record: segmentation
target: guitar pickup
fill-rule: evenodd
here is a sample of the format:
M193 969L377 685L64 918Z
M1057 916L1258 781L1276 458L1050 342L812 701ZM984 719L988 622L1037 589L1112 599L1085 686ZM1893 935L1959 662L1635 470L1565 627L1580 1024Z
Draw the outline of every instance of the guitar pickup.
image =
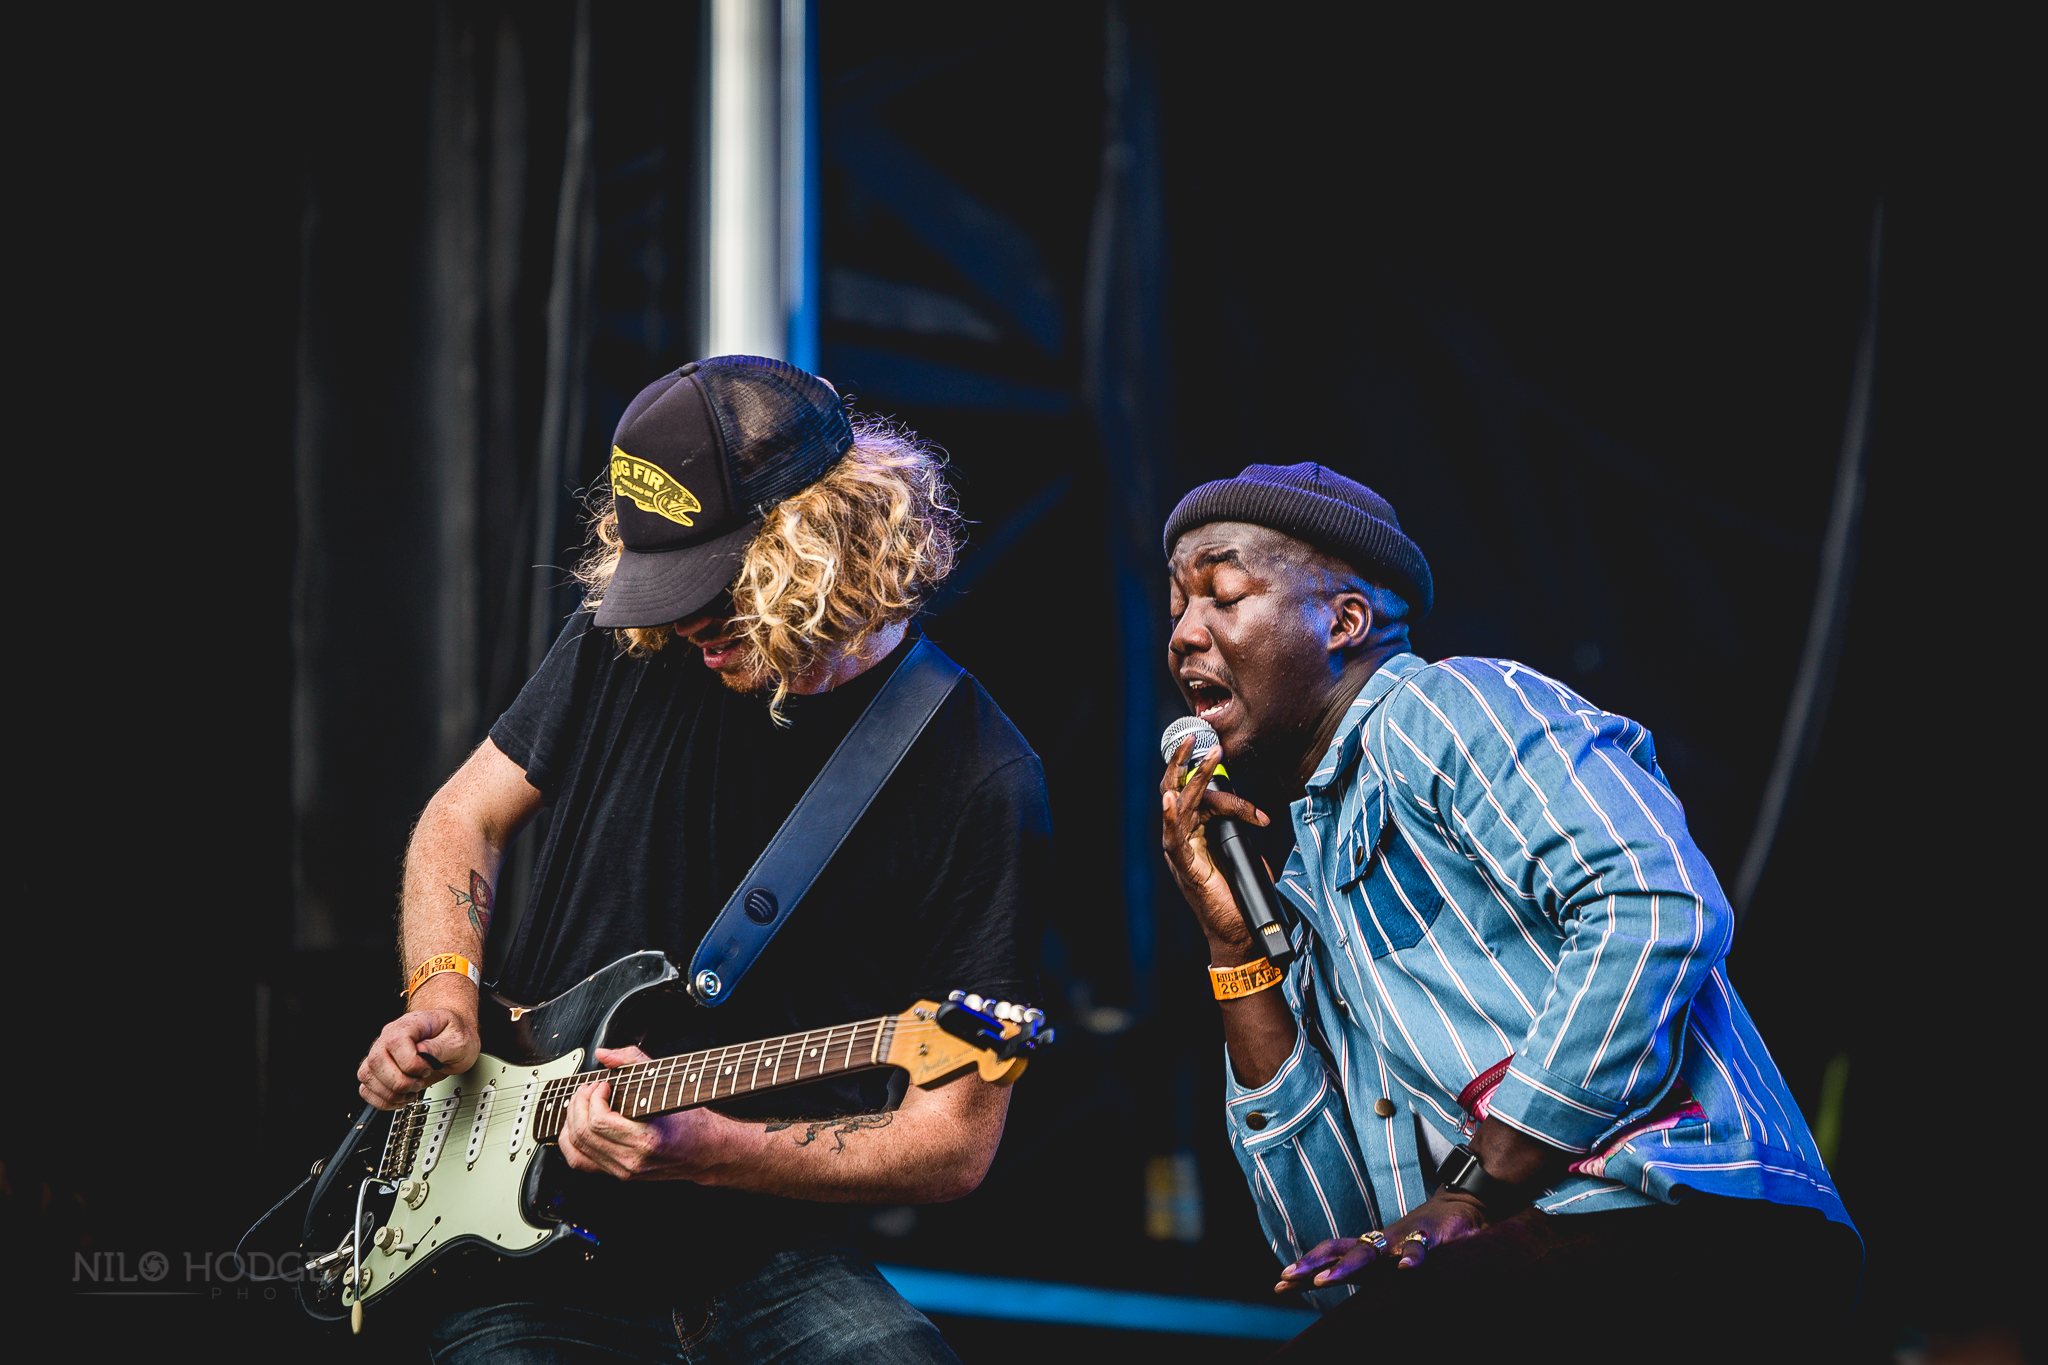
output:
M1045 1027L1045 1017L1042 1011L955 991L948 1002L939 1006L935 1020L944 1031L973 1045L992 1052L999 1058L1007 1061L1055 1039L1054 1030ZM1004 1036L1005 1025L1015 1025L1017 1031L1009 1037Z

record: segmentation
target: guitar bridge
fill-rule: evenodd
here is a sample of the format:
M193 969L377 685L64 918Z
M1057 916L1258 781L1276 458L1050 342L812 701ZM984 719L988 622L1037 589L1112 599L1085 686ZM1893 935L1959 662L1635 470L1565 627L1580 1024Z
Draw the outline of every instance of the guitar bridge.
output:
M429 1103L417 1100L395 1113L388 1133L384 1151L378 1167L378 1177L386 1182L399 1180L409 1171L429 1121Z

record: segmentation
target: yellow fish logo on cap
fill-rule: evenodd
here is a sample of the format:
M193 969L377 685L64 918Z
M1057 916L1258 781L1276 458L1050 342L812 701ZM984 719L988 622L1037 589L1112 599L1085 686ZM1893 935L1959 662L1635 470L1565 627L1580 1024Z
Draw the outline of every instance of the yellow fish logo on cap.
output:
M614 445L610 469L610 475L616 496L626 497L642 510L656 514L684 526L694 525L687 513L702 511L701 503L690 491L657 466L631 456Z

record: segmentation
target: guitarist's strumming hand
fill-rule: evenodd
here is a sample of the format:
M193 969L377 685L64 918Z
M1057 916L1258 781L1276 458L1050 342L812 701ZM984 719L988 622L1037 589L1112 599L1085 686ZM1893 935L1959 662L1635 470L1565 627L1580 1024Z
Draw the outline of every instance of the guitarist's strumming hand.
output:
M479 1054L480 1044L475 1017L476 989L460 977L446 976L427 981L413 997L415 1008L384 1026L358 1070L359 1094L378 1109L391 1110L416 1098L422 1090L447 1075L468 1070Z
M474 964L483 963L496 896L493 886L507 843L542 809L542 794L527 781L525 771L486 738L432 799L416 825L406 853L400 916L400 971L408 976L441 955L456 954ZM473 1066L480 1052L478 987L461 971L445 970L422 981L410 995L407 1012L384 1027L358 1070L361 1095L371 1104L388 1111L412 1100L429 1084Z
M572 1169L601 1172L623 1180L692 1179L701 1181L718 1163L726 1130L741 1126L707 1108L695 1108L641 1120L629 1119L610 1108L611 1083L607 1081L583 1085L570 1102L558 1143ZM598 1047L595 1056L600 1065L610 1068L652 1060L638 1047L611 1049Z

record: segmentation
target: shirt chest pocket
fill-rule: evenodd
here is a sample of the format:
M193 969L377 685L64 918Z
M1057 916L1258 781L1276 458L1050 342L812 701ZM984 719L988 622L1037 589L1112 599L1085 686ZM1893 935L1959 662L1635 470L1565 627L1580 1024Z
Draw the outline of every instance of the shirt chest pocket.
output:
M1419 943L1445 904L1426 868L1390 826L1384 788L1375 782L1369 790L1360 790L1356 809L1347 811L1351 838L1339 847L1340 866L1331 880L1344 904L1349 908L1374 959Z

